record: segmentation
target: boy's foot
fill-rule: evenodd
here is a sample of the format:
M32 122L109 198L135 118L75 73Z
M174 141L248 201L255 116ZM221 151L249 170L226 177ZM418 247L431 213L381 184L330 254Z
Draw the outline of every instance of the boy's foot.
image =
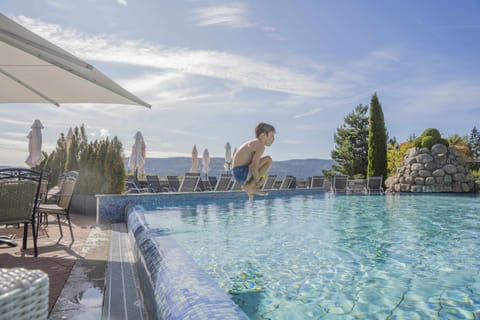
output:
M250 193L247 193L248 197L250 202L253 202L254 198L254 194Z
M254 185L255 186L247 185L243 185L242 188L242 190L246 192L248 194L253 194L262 196L266 196L267 194L267 193L260 190Z

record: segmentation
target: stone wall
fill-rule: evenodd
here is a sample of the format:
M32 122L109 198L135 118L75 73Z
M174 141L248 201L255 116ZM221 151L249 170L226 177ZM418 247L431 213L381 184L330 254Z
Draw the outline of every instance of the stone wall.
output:
M395 176L388 178L385 182L387 191L394 192L472 192L474 188L474 183L475 179L471 174L465 165L465 161L458 153L457 149L452 146L448 148L442 144L435 144L431 149L423 148L412 148L407 151L401 167L397 169Z

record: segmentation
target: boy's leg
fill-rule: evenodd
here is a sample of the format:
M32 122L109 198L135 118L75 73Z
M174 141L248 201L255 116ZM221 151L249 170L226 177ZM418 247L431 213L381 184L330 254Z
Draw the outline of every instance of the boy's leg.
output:
M253 176L251 176L251 177L243 186L243 190L247 192L249 194L249 198L250 198L250 194L267 195L268 193L259 190L259 186L255 183ZM271 157L267 156L260 158L259 167L259 174L261 178L258 184L263 184L264 180L263 176L265 175L272 163L272 161Z

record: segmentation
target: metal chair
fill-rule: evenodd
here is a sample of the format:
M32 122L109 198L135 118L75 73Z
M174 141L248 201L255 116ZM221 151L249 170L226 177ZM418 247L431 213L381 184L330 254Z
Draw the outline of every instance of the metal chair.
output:
M56 215L60 231L61 237L63 237L63 233L60 218L61 214L63 217L64 215L67 220L70 231L72 242L74 241L74 237L71 223L70 214L69 212L74 189L77 180L74 178L67 178L63 183L59 194L57 203L43 203L38 206L39 215L52 214Z

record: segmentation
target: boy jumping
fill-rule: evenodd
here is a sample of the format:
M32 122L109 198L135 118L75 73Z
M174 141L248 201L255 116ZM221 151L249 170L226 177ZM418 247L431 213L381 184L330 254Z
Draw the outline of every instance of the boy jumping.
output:
M270 147L274 140L275 129L272 125L265 123L259 123L255 128L256 139L248 141L241 145L233 157L232 166L233 166L232 175L237 182L242 184L242 188L248 195L250 201L253 201L253 195L255 194L264 196L268 194L260 190L259 187L261 187L263 183L267 172L272 163L272 158L269 156L262 157L266 146Z

